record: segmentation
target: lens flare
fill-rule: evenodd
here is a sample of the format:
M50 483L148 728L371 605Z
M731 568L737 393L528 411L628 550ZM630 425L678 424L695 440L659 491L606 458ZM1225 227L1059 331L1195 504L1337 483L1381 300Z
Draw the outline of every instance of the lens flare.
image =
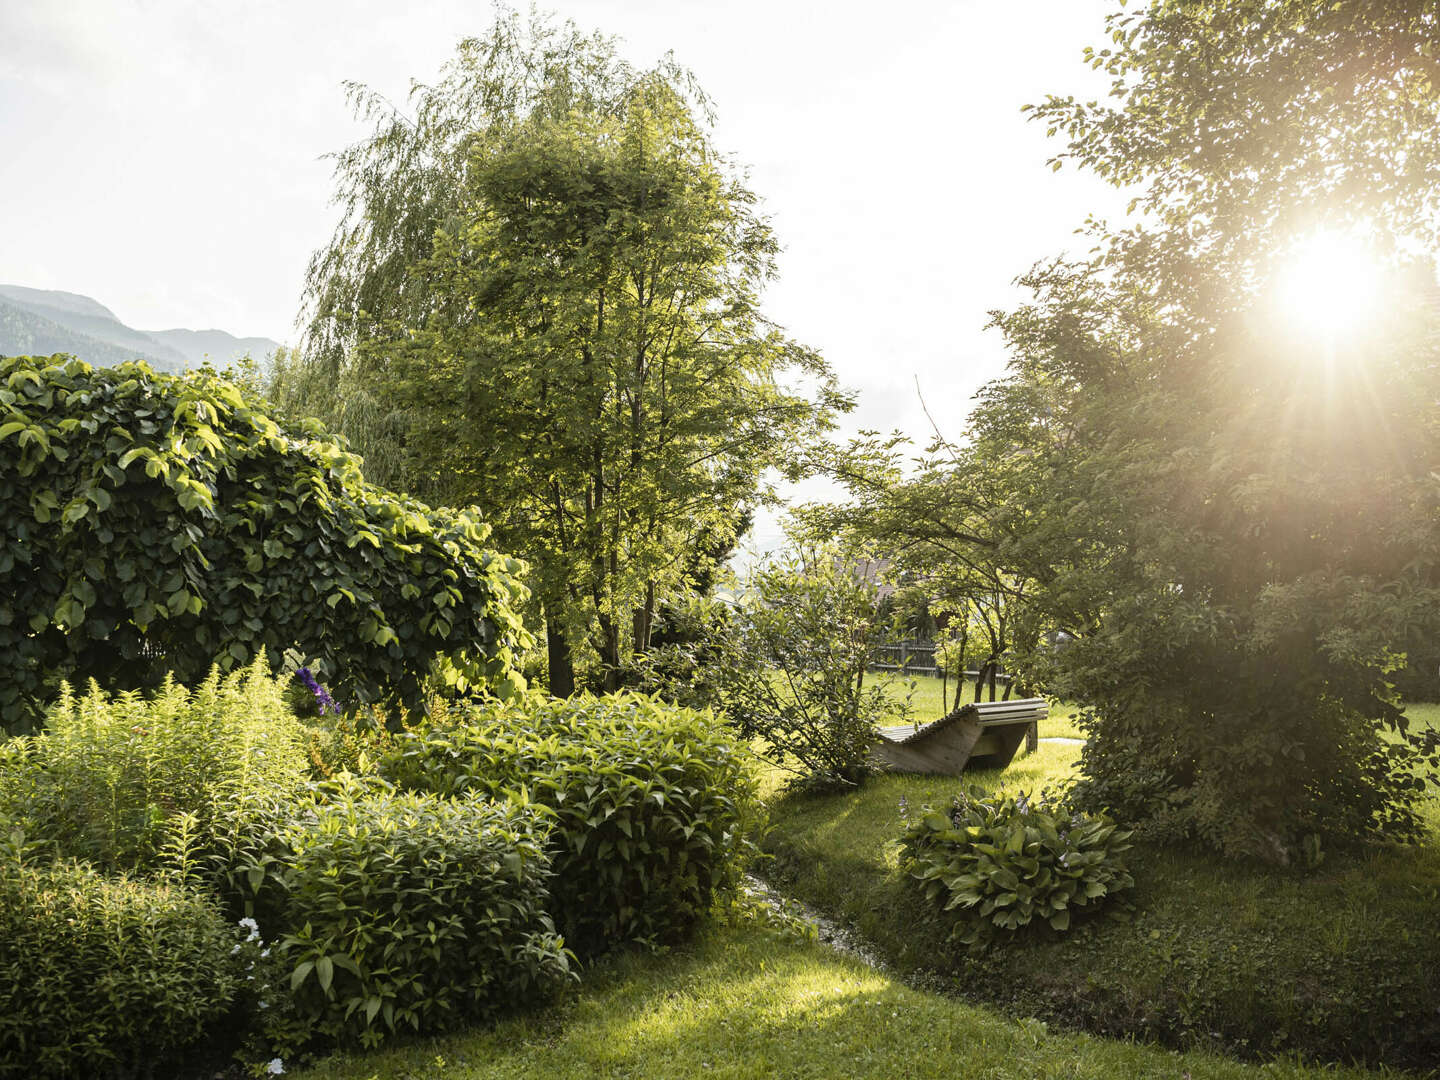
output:
M1352 234L1320 231L1301 244L1278 271L1274 295L1278 313L1289 330L1298 336L1334 342L1353 338L1377 317L1382 302L1383 268L1371 249Z

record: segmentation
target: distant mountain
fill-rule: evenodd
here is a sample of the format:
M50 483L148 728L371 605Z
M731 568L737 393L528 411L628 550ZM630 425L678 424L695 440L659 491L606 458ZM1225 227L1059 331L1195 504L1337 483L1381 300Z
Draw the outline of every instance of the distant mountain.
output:
M132 359L143 359L159 370L178 372L207 360L220 366L247 354L260 361L282 346L278 343L263 337L239 338L217 329L198 331L179 329L148 332L128 328L110 310L89 297L71 293L0 284L0 355L69 353L96 365L110 365Z

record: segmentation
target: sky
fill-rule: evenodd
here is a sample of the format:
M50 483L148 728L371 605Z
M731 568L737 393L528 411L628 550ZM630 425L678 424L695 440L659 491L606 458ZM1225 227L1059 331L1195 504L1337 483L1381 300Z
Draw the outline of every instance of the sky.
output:
M623 39L622 53L643 67L668 51L694 72L718 109L715 144L745 167L784 248L765 308L794 338L820 350L860 401L844 428L930 432L916 386L947 437L959 436L973 392L1004 369L1003 343L985 328L988 311L1021 301L1012 280L1037 260L1086 246L1074 233L1089 213L1119 217L1123 199L1091 175L1046 165L1061 146L1019 110L1051 93L1101 96L1107 81L1083 63L1082 48L1100 44L1112 0L894 0L887 4L775 0L551 0L544 9ZM364 134L345 103L343 81L363 81L403 107L411 82L432 80L461 38L484 33L494 17L487 2L327 0L0 0L0 274L0 282L89 294L137 329L211 328L293 342L304 267L337 223L329 154ZM776 528L769 514L757 526L756 544L768 547Z

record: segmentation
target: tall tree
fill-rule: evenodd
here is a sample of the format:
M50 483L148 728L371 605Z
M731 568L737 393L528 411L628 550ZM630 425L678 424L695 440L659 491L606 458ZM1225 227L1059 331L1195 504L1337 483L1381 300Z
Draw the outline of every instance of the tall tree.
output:
M1014 351L1010 377L986 390L972 427L978 456L1010 477L1015 492L995 513L1000 556L1031 582L1028 618L1075 634L1068 649L1031 651L1036 677L1091 706L1092 736L1084 754L1081 795L1229 850L1285 861L1325 837L1416 836L1415 798L1424 751L1381 736L1406 724L1386 679L1404 642L1440 608L1440 435L1433 404L1440 392L1433 282L1437 92L1433 5L1306 0L1237 4L1161 0L1110 17L1112 48L1091 55L1116 78L1108 104L1049 99L1035 114L1070 139L1058 161L1075 161L1135 190L1142 214L1121 231L1094 226L1095 256L1038 267L1026 280L1034 300L995 319ZM1284 280L1324 235L1345 238L1352 262L1307 267L1305 314L1287 325L1276 312ZM1353 301L1335 283L1373 259L1376 308L1343 328L1332 311Z
M361 90L355 98L378 122L373 136L338 157L342 226L311 266L311 319L305 361L279 389L303 408L329 408L375 470L434 501L478 504L501 543L530 559L546 628L552 692L570 693L577 646L591 646L606 685L615 686L629 653L647 650L657 605L686 590L696 548L713 545L767 494L769 469L794 472L797 445L818 437L845 401L821 357L786 337L759 309L760 292L775 270L776 242L751 193L710 141L705 97L673 62L639 72L617 59L612 41L507 15L484 40L467 41L436 87L416 87L414 120L402 119ZM815 393L786 389L786 372L801 375Z

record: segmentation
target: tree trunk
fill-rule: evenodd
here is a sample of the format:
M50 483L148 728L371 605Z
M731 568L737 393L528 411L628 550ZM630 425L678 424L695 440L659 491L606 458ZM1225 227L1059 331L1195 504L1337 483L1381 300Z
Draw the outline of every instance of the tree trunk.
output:
M568 641L557 622L546 609L546 635L548 664L549 690L553 697L566 698L573 695L575 689L573 661Z

